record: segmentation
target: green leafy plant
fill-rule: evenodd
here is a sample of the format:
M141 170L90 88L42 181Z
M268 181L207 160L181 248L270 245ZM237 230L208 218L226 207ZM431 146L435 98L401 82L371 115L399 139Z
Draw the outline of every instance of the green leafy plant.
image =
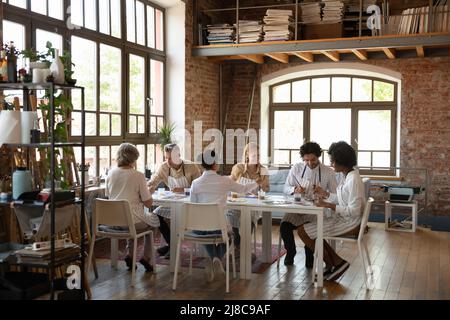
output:
M160 143L162 150L166 144L168 144L173 143L172 139L172 135L175 130L176 125L173 123L167 123L165 124L159 128L159 145Z
M68 142L68 131L70 119L70 115L73 109L73 105L70 99L62 92L57 95L55 94L54 99L55 119L54 136L56 142ZM58 164L55 168L55 180L61 182L61 188L66 189L71 188L66 178L71 168L68 167L67 162L63 160L73 156L73 151L69 148L63 146L62 151L56 148L55 152L56 160ZM51 128L50 121L51 116L50 113L51 110L49 101L50 97L50 93L47 91L44 97L38 108L44 112L45 116L43 120L47 122L47 128ZM50 157L46 157L46 168L50 168ZM50 172L47 170L45 179L50 181Z
M68 51L64 51L62 56L60 56L60 58L62 62L64 67L64 71L65 77L66 82L70 82L71 79L72 81L72 75L75 73L72 70L75 65L72 61L71 55Z
M38 52L32 49L28 49L21 51L21 55L25 58L29 58L31 62L40 62L45 63L46 67L49 68L55 56L56 49L52 45L52 43L48 41L46 44L46 51L42 52ZM66 82L71 82L74 71L71 71L75 65L72 61L71 55L69 51L64 51L60 57L62 64L63 62L65 78Z
M29 58L30 60L30 62L48 62L46 59L46 54L42 53L40 53L32 49L26 49L21 51L21 55L25 58Z

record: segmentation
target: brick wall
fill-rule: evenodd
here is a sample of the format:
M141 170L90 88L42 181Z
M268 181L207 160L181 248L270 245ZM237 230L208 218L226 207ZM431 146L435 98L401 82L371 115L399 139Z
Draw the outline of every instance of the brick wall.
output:
M193 24L193 10L194 0L186 0L186 35L185 50L186 54L185 67L185 90L186 94L185 99L185 127L190 133L193 138L194 130L194 121L202 121L204 131L210 128L219 128L219 65L208 61L202 58L194 58L191 54L194 39ZM198 5L202 8L212 8L218 1L199 1Z
M401 167L428 168L430 175L429 202L435 214L450 216L450 132L449 128L450 112L450 57L439 58L419 58L388 60L369 60L364 63L387 68L402 73L400 151ZM192 24L193 0L186 0L186 129L193 133L193 120L203 120L203 130L210 128L219 128L220 103L219 98L219 65L209 62L202 58L195 58L190 55L193 39ZM296 62L285 64L271 62L256 66L252 63L227 63L223 65L223 102L224 108L229 102L229 114L227 122L227 129L247 128L249 102L254 78L257 78L254 105L250 128L260 129L260 89L261 77L282 69L300 65L304 62ZM403 173L407 183L416 184L421 180L416 173ZM204 8L219 7L220 1L206 0L197 3ZM241 158L238 151L234 158ZM225 172L229 172L231 167L227 166ZM211 22L222 22L217 19ZM224 2L231 5L229 1Z

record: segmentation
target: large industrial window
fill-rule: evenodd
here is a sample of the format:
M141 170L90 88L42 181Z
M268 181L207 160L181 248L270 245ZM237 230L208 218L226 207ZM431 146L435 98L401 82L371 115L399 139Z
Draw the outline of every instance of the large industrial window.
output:
M331 143L342 140L348 142L357 150L358 164L364 174L393 174L396 161L397 84L382 79L340 75L326 77L323 76L297 79L273 85L270 91L271 106L270 119L271 129L274 129L271 139L270 147L272 162L277 165L289 165L300 161L299 148L305 141L315 141L321 145L322 149L327 150ZM325 151L323 157L324 164L330 164Z
M131 142L138 146L141 154L137 169L155 168L155 164L162 161L161 148L158 144L158 130L164 123L165 98L164 75L166 56L164 49L164 9L146 0L13 0L2 0L0 3L3 7L3 37L0 42L14 41L18 49L32 48L39 51L46 51L47 40L62 52L70 53L74 64L72 77L77 80L77 85L85 87L86 128L86 158L90 165L90 176L100 176L105 174L110 166L115 165L115 152L119 144L124 141ZM81 96L78 90L72 90L73 111L71 118L70 138L75 141L81 138ZM12 99L15 93L9 90L7 99ZM22 60L17 62L21 66Z

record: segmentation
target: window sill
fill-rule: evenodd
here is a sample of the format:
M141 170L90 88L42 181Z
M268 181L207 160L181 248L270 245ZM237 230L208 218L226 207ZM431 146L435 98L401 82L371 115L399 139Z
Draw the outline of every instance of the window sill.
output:
M385 176L379 176L365 175L361 175L362 178L369 178L373 181L393 181L400 182L404 181L404 179L403 177Z

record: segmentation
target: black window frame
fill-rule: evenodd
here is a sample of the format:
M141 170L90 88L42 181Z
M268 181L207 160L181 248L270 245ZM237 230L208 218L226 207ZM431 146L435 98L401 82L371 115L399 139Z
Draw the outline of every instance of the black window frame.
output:
M153 31L155 35L155 49L127 41L126 0L120 0L121 10L121 38L114 37L110 27L110 34L99 32L99 4L97 0L96 21L96 31L86 28L76 29L69 29L66 23L70 15L67 10L70 5L70 0L63 0L63 20L54 18L31 11L31 0L27 0L27 10L4 2L0 2L1 10L0 23L3 23L3 19L23 25L25 29L25 40L26 48L36 48L35 32L37 28L63 35L63 50L71 53L71 37L76 36L96 43L97 51L97 79L96 83L97 89L97 107L95 112L97 121L97 131L95 136L86 136L86 147L96 147L96 176L100 176L100 146L114 146L126 141L138 145L145 145L145 164L150 163L147 157L149 145L158 145L159 135L155 133L150 133L150 86L151 76L150 63L151 59L160 61L164 64L163 71L163 122L166 121L167 108L166 97L167 90L166 53L166 13L164 8L147 0L138 0L144 4L145 16L147 15L147 5L161 11L163 15L163 50L156 50L156 24ZM100 112L100 94L99 79L100 71L99 54L100 43L119 48L122 54L121 76L122 80L121 111L122 119L120 136L100 136L100 114L105 112ZM128 101L128 91L129 73L127 52L135 52L139 55L145 57L146 68L145 73L146 84L145 111L145 133L136 135L128 133L127 120L130 108ZM74 142L81 141L80 137L70 135L69 139ZM147 29L145 35L146 45L148 40ZM0 33L0 42L3 42L2 36ZM147 25L145 20L145 30Z
M389 168L383 169L376 167L369 167L361 166L360 173L365 175L384 176L396 176L397 148L398 84L399 83L381 78L346 74L334 74L332 75L321 75L295 78L269 85L269 133L274 129L274 115L276 111L303 111L303 137L305 141L310 141L311 127L310 118L312 109L351 109L351 145L357 152L371 152L371 164L374 152L385 152L380 150L358 150L357 142L358 128L358 112L362 110L389 110L391 113L391 133L390 150L385 150L390 153L390 164ZM350 102L332 102L332 78L343 78L350 78ZM330 102L312 102L312 80L319 78L330 78ZM371 101L353 101L353 78L371 80L372 89L371 94ZM310 102L292 102L292 83L303 80L310 80ZM376 81L388 83L394 85L393 101L374 101L374 82ZM276 103L273 100L273 92L274 88L287 83L291 84L290 96L291 94L290 102ZM272 134L269 134L268 154L270 159L274 159L275 150L273 138ZM301 140L297 149L278 149L283 150L297 151L302 143ZM320 146L326 151L327 146ZM292 162L290 152L290 162Z

